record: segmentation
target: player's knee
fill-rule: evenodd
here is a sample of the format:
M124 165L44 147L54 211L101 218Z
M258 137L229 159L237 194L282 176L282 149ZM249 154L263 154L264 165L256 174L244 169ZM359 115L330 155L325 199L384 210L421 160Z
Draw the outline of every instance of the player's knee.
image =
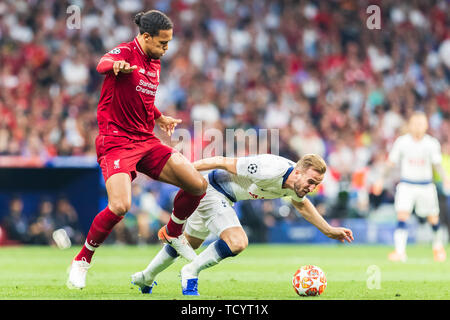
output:
M407 221L409 218L410 214L408 212L400 211L397 214L397 219L400 221Z
M198 196L205 194L208 184L208 183L204 177L200 175L193 181L192 182L192 186L191 184L190 190L185 190L195 195Z
M437 215L433 216L435 215L431 215L430 217L429 215L427 219L428 221L431 225L435 225L439 223L439 216Z
M245 236L242 236L231 239L228 241L228 245L233 254L237 255L246 249L248 245L248 238Z
M119 200L110 200L108 205L111 211L120 216L122 216L124 215L130 210L131 206L131 200L125 200L121 199Z

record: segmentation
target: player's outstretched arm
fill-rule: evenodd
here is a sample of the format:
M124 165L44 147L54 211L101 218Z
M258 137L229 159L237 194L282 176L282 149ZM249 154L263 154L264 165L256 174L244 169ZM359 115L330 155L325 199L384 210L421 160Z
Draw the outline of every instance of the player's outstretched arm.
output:
M328 237L334 239L344 242L346 241L350 243L354 240L352 231L349 229L341 227L333 227L327 223L327 221L322 217L314 206L309 199L305 198L302 202L299 202L292 200L294 206L306 220L315 226L323 233Z
M233 174L237 174L237 168L236 166L237 162L237 158L233 158L218 156L216 157L206 158L201 160L195 161L193 164L195 169L199 171L204 171L216 169L222 169L227 171Z
M101 74L105 74L111 71L116 75L120 72L125 73L129 73L137 69L136 65L131 66L130 63L129 63L124 60L115 61L112 59L105 57L103 57L98 64L96 70Z
M446 173L441 163L438 163L433 165L433 168L438 174L441 178L443 183L442 187L443 187L445 194L450 193L450 178Z

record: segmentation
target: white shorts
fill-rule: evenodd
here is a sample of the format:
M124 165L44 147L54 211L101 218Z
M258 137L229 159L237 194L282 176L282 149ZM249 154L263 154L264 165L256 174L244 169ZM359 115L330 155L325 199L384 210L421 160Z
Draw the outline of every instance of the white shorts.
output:
M420 217L439 215L439 207L437 191L435 185L432 183L423 185L401 182L396 186L395 203L395 209L397 212L404 211L411 213L414 207L416 214Z
M206 193L206 194L200 202L199 205L192 215L188 219L184 231L189 235L203 240L206 239L210 232L218 236L226 229L233 227L242 227L236 213L232 206L233 206L233 202L229 200L226 196L219 192L210 185L209 184Z

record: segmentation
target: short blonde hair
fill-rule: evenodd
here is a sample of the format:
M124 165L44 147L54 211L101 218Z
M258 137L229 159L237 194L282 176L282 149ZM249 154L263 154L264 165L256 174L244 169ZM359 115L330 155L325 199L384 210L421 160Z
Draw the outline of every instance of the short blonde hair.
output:
M326 170L327 170L327 166L324 160L319 155L315 154L306 154L298 161L296 165L296 169L298 169L302 171L305 171L311 168L315 171L321 174L325 174Z

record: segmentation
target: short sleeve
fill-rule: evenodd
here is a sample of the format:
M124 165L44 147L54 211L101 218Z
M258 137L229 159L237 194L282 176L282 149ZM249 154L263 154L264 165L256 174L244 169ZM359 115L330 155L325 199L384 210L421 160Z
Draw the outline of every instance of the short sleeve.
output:
M265 155L250 156L248 157L242 157L238 159L236 167L237 171L237 175L242 176L256 180L265 180L274 179L282 176L287 170L290 166L289 162L283 158L272 155L267 154Z
M114 61L118 61L123 60L128 61L131 55L131 48L130 48L124 43L117 46L108 52L104 55L103 55L102 59L109 59Z
M388 156L389 161L398 165L400 161L401 153L401 137L400 137L395 140L395 141L389 154L389 158Z
M105 74L109 72L112 72L114 63L115 61L119 61L123 60L128 61L130 57L131 53L131 49L127 46L125 44L121 44L108 52L101 58L96 68L97 72L101 74Z

